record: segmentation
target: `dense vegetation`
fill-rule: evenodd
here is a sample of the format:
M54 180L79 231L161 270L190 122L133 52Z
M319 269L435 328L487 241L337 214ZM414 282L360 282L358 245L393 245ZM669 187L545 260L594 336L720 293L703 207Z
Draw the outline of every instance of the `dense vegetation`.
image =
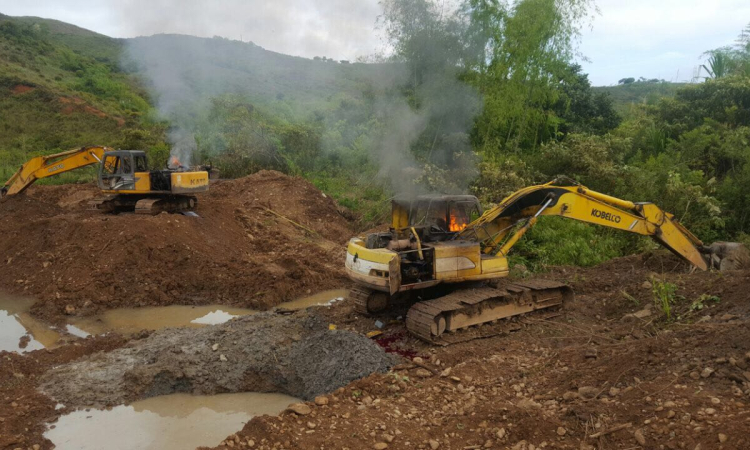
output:
M66 35L74 42L76 38L89 38L92 42L107 43L104 52L111 57L97 58L72 49L51 32L49 26L23 20L4 20L0 17L0 135L0 178L7 179L19 165L31 157L98 143L119 147L154 145L162 140L164 125L150 119L154 117L147 95L134 78L121 72L117 60L110 55L119 53L119 44L114 40L69 26L61 29L74 34ZM57 182L91 178L92 171L84 171L57 178ZM54 29L59 31L62 25L53 22Z
M441 11L431 0L385 0L378 26L390 42L394 54L367 64L301 59L269 52L250 43L179 36L157 36L122 42L56 22L0 18L0 164L0 176L7 176L27 157L93 143L148 150L159 165L165 161L171 146L188 146L194 163L209 161L220 167L224 176L237 177L266 167L305 177L361 215L363 228L385 219L391 194L402 191L470 191L489 206L518 188L564 175L602 192L637 201L652 201L672 212L703 240L745 239L750 230L750 150L750 38L745 31L736 46L706 52L705 83L677 85L656 80L623 79L620 86L594 89L575 61L578 30L588 20L591 4L586 0L526 0L510 3L494 0L465 0L452 12ZM536 267L548 264L594 264L615 256L652 248L650 241L578 223L547 218L517 246L517 257ZM172 93L161 86L182 86Z

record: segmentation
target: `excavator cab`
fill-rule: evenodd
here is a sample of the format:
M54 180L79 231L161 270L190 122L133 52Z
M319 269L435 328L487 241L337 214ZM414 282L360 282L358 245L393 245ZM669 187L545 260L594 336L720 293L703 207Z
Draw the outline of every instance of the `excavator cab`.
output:
M146 153L142 151L119 150L104 153L100 167L98 182L100 189L105 190L119 191L136 189L136 173L143 173L148 171L148 165Z
M421 196L411 199L394 199L392 209L394 229L402 228L406 220L408 228L414 227L427 228L436 233L454 233L462 230L471 222L481 216L481 205L476 197L468 195L431 195L427 196Z

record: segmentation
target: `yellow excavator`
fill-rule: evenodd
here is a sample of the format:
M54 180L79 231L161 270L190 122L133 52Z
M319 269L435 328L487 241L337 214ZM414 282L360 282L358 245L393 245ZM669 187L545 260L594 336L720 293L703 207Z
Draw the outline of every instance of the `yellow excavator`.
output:
M191 211L197 207L197 199L194 194L207 191L209 184L209 175L206 170L188 171L181 167L158 170L149 170L147 156L144 151L132 150L116 150L99 146L85 147L51 155L35 157L23 164L19 169L0 189L0 197L4 198L21 193L37 180L57 175L91 165L99 164L98 177L98 185L104 195L92 202L92 206L106 212L118 212L133 211L140 214L156 214L163 211L172 212Z
M557 216L649 236L698 269L707 270L711 267L724 267L732 258L748 260L746 248L730 243L718 243L707 247L668 213L651 203L634 203L596 192L566 179L559 179L546 184L524 188L510 195L495 207L483 213L476 196L423 196L395 199L392 203L392 222L390 231L351 239L348 245L345 265L347 274L357 284L350 294L357 312L367 315L382 312L405 299L417 300L408 311L405 322L409 332L429 342L447 344L473 338L469 330L476 330L477 326L526 313L558 306L573 297L573 291L565 284L544 280L517 281L501 286L496 282L509 275L508 254L521 237L536 224L539 216Z

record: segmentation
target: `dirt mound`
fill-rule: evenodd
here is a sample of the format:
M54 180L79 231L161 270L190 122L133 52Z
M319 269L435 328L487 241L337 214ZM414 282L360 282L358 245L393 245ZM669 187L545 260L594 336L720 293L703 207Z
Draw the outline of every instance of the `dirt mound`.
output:
M329 392L374 372L384 372L397 361L363 335L347 331L328 330L328 324L313 313L301 311L289 316L268 313L232 320L226 324L197 330L171 329L153 333L145 339L133 341L123 348L52 369L45 376L40 388L54 399L72 407L111 406L153 396L182 392L197 394L212 394L228 392L279 392L307 399Z
M219 303L261 309L316 291L339 287L346 282L343 272L344 244L351 234L350 224L334 201L305 180L270 171L263 171L241 179L214 183L208 193L199 196L198 217L166 214L147 216L131 214L110 215L88 209L88 199L98 194L94 185L33 186L25 194L9 198L0 205L0 249L1 261L0 288L41 299L31 312L51 320L64 313L90 314L104 308L154 305Z

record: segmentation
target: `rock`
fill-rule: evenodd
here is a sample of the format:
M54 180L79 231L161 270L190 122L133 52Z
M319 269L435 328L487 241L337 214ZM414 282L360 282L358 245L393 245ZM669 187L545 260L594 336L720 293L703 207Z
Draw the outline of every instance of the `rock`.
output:
M431 377L432 375L433 374L429 371L423 368L420 368L415 371L415 375L418 377L425 378Z
M696 380L700 379L700 373L696 371L691 371L689 375L692 379Z
M620 394L621 390L620 389L615 387L611 387L609 391L609 395L612 397L615 397Z
M672 419L670 418L674 418L676 414L674 410L669 410L667 414L667 418Z
M432 450L436 450L440 447L440 443L438 441L434 440L429 440L429 445Z
M419 357L414 357L413 360L414 363L417 364L423 364L424 362L423 358Z
M307 427L310 429L315 429L317 425L313 422L307 422Z
M254 447L255 445L255 444L254 440L248 440L247 442L247 446L250 447Z
M565 428L560 426L560 427L557 428L556 432L558 436L565 436L567 431L566 430Z
M711 367L707 367L703 369L700 375L703 378L707 378L709 377L715 372L714 369L710 368Z
M721 403L721 400L718 398L714 397L712 398L711 399L711 403L716 405Z
M449 376L451 372L451 368L449 367L448 367L441 372L440 376L443 377L447 377Z
M677 404L673 401L668 401L663 404L663 406L666 408L674 408L676 405Z
M216 343L214 344L213 344L211 348L212 348L212 351L217 351L219 347L219 345L220 344Z
M585 354L585 358L588 359L596 359L598 356L598 352L596 348L590 348L586 350Z
M294 412L295 414L302 415L307 415L311 413L311 408L307 405L303 403L296 403L289 406L287 410Z
M381 442L374 444L373 447L374 450L384 450L388 448L388 444L383 442Z
M634 437L638 444L645 447L646 441L645 437L640 429L637 429L634 433Z
M76 309L75 308L74 306L69 304L65 306L65 313L66 315L70 315L74 314Z
M223 354L219 354L221 355L219 357L220 361L225 362L227 361L227 357Z
M501 428L497 431L496 435L498 439L502 439L506 436L506 432L505 428Z
M34 444L32 447L33 450L40 450L41 446L38 444Z
M394 442L392 441L396 438L393 435L385 434L384 433L383 438L384 440L389 443Z
M316 405L321 406L327 405L329 402L329 401L328 397L322 396L317 396L319 397L315 397L314 402Z
M714 415L716 412L717 411L713 408L706 408L705 410L706 414L710 415Z
M738 318L738 316L731 314L724 314L718 318L718 320L727 322Z
M720 433L719 432L718 437L720 443L724 443L728 440L728 436L726 434Z
M645 289L652 289L653 286L651 282L647 281L644 281L642 284L642 288Z
M525 409L538 408L542 407L540 406L542 405L528 398L524 398L519 401L518 400L517 407Z
M570 391L563 393L563 400L568 401L575 399L579 397L579 394L575 392Z
M579 387L578 392L579 396L585 399L593 399L597 397L599 393L599 389L595 387L590 386L586 386L584 387Z

